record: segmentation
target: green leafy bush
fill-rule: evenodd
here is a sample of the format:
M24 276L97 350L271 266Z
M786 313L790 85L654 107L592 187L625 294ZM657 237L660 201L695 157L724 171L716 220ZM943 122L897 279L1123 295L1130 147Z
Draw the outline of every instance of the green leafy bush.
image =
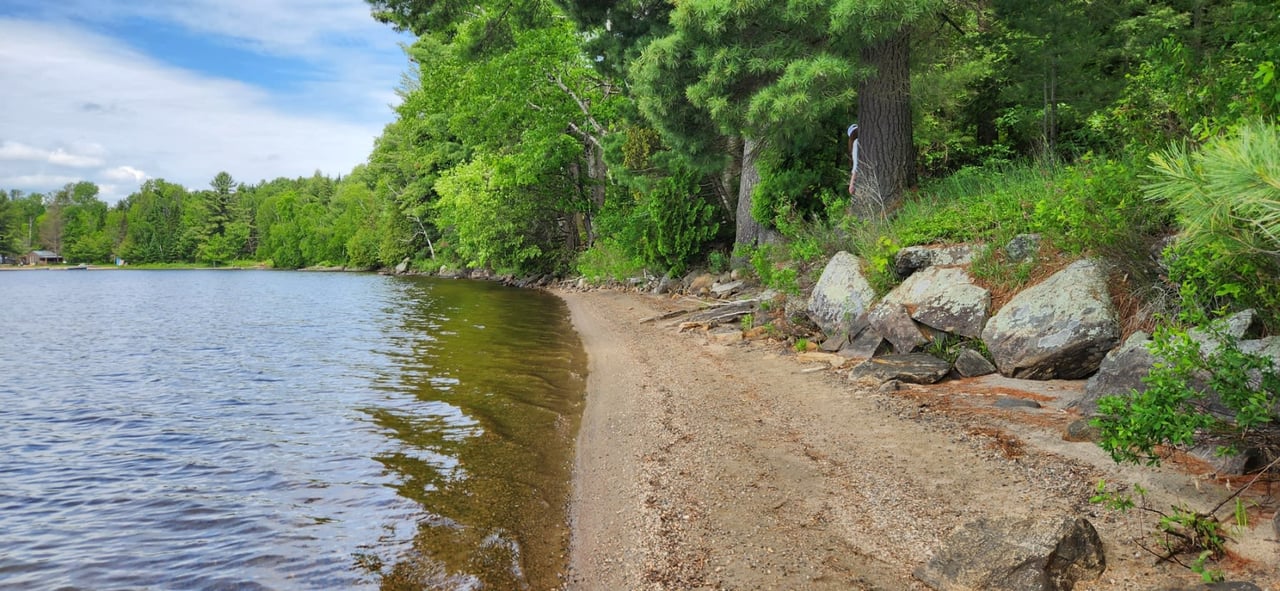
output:
M1188 333L1171 327L1157 329L1151 348L1158 361L1144 381L1148 385L1145 391L1105 397L1099 400L1099 417L1093 420L1103 436L1100 445L1118 462L1158 464L1157 446L1188 446L1203 442L1217 444L1221 453L1233 453L1242 448L1274 446L1280 439L1280 432L1273 413L1280 398L1280 377L1269 358L1242 352L1236 340L1215 324L1202 328L1222 344L1208 356ZM1196 388L1198 382L1207 384L1207 392ZM1216 393L1216 402L1206 392Z
M638 211L642 225L641 255L645 263L677 275L684 271L690 259L701 251L702 246L717 234L719 226L714 220L716 209L699 196L697 177L690 173L681 173L659 182L655 190L642 198Z

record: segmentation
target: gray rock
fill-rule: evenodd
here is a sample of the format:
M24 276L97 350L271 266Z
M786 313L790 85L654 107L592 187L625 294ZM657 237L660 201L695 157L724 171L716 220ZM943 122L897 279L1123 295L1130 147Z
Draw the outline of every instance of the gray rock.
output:
M828 263L811 293L806 310L809 318L826 334L836 334L841 331L856 335L855 325L859 318L863 317L876 298L874 291L862 273L860 260L849 253L840 251Z
M819 351L834 353L840 351L850 344L850 340L847 333L838 333L827 338L819 345Z
M1070 591L1077 582L1097 578L1105 568L1105 558L1101 540L1092 525L1086 519L1069 517L1036 519L1004 518L991 519L983 518L961 527L946 540L934 557L915 571L915 577L936 591L971 591L975 590L1010 591Z
M1025 399L1010 397L999 397L993 404L994 407L1003 409L1022 408L1027 408L1038 409L1042 407L1040 403L1034 400Z
M877 391L880 393L891 393L902 389L902 383L898 380L894 379L885 382L878 387Z
M1273 519L1273 529L1277 537L1280 537L1280 512L1277 512Z
M1258 322L1256 318L1256 312L1252 309L1247 309L1215 322L1216 326L1221 332L1237 341L1243 340L1246 336L1256 335ZM1222 341L1215 333L1201 329L1192 329L1186 334L1199 345L1202 353L1206 358L1214 354L1222 347Z
M1120 346L1108 352L1101 363L1097 372L1086 381L1083 396L1071 405L1086 415L1096 414L1098 401L1102 396L1127 394L1132 391L1143 392L1147 386L1142 380L1147 376L1154 365L1156 359L1149 349L1150 335L1139 330L1133 334Z
M870 327L866 327L837 352L841 356L849 358L867 359L875 356L884 342L884 337Z
M975 254L973 246L964 244L947 246L911 246L900 249L895 255L894 264L895 270L900 277L907 277L919 270L934 266L963 266L971 263Z
M1006 255L1011 262L1020 263L1028 261L1035 257L1039 251L1041 240L1040 234L1020 234L1016 236L1004 247Z
M1178 588L1170 588L1164 591L1263 591L1263 589L1256 584L1245 582L1230 582L1225 581L1219 582L1200 584Z
M1096 371L1104 357L1118 343L1120 328L1107 288L1105 272L1095 260L1081 260L1060 271L1041 283L1019 293L989 321L982 335L1001 373L1009 377L1029 379L1079 379Z
M930 340L908 313L906 307L899 303L883 301L873 307L867 317L870 327L881 335L892 344L896 353L910 353Z
M658 281L652 293L655 295L661 295L669 293L679 284L670 274L666 274Z
M879 384L892 380L917 384L933 384L945 377L950 370L950 365L945 361L924 353L909 353L911 354L888 355L869 359L855 367L849 372L849 380L854 381L869 381Z
M882 303L895 303L903 305L914 320L938 330L972 338L979 337L988 318L991 298L989 291L974 284L969 274L962 268L933 266L914 273L883 298Z
M958 356L955 362L955 368L962 377L977 377L997 372L995 366L978 352L971 349L964 349Z
M1238 453L1230 455L1221 454L1218 452L1219 446L1211 444L1199 444L1187 450L1189 454L1203 461L1211 467L1216 474L1223 475L1239 475L1244 474L1262 458L1261 452L1256 449L1242 449Z
M710 290L713 295L719 298L723 298L738 292L743 287L744 282L740 280L723 283L717 283L712 285Z
M1100 441L1101 435L1099 429L1091 424L1091 420L1087 418L1082 418L1074 421L1068 425L1064 434L1063 439L1067 441L1076 442L1091 442L1095 443Z
M1239 349L1244 353L1265 357L1270 359L1277 369L1280 369L1280 336L1272 336L1259 339L1239 341Z

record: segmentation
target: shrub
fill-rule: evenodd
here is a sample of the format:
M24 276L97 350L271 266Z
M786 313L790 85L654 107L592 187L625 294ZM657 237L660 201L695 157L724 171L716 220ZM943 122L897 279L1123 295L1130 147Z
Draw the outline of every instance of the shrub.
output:
M1207 355L1188 333L1169 326L1157 329L1151 348L1158 361L1144 381L1148 388L1142 392L1132 391L1126 395L1103 397L1099 402L1099 417L1094 420L1102 435L1101 445L1118 462L1158 464L1157 446L1187 446L1202 442L1217 444L1221 453L1234 453L1246 446L1257 448L1275 447L1280 437L1273 413L1280 398L1280 377L1269 358L1242 352L1235 339L1213 323L1202 328L1221 344L1217 350ZM1207 391L1216 394L1216 402L1194 384L1207 376Z
M1268 325L1276 324L1275 310L1280 309L1280 287L1275 279L1280 273L1280 174L1280 130L1275 125L1255 121L1239 127L1234 133L1213 139L1197 152L1176 145L1151 157L1154 173L1145 188L1148 199L1169 204L1183 230L1179 241L1171 252L1171 278L1182 286L1186 304L1206 312L1225 307L1238 308L1253 307L1270 314Z

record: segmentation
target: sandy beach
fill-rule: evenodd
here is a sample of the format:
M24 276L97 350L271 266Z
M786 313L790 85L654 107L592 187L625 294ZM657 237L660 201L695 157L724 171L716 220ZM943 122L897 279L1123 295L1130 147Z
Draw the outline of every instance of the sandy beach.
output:
M1118 468L1095 444L1063 442L1062 427L1075 417L1048 404L1035 412L970 410L957 399L990 401L991 392L954 386L886 392L858 390L821 365L803 365L780 344L763 342L718 343L698 331L677 332L675 321L647 320L675 308L696 305L689 300L609 291L557 292L566 301L589 356L588 396L578 440L571 511L572 543L567 589L926 589L911 573L928 559L950 531L981 516L1069 515L1086 517L1097 527L1107 549L1107 569L1100 579L1075 586L1082 590L1192 588L1200 577L1177 566L1158 565L1131 542L1150 531L1142 516L1114 513L1087 501L1097 480L1144 483L1156 499L1211 504L1223 493L1172 467L1154 469ZM1275 565L1242 559L1229 564L1228 579L1253 581L1265 589L1278 589ZM1274 536L1259 529L1241 542L1243 555L1275 553Z

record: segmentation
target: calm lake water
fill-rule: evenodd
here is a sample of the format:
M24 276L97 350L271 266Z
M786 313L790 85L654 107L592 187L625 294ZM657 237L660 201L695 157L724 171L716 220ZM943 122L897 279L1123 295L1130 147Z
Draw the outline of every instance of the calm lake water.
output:
M0 373L0 589L547 589L558 585L567 549L566 516L572 450L585 384L585 355L562 302L553 296L489 283L364 275L252 271L90 271L0 272L0 350L5 360Z

